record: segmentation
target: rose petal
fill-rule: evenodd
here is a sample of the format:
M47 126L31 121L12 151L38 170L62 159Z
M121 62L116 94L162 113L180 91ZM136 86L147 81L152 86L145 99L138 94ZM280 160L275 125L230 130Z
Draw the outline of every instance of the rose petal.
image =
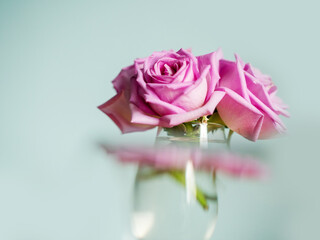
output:
M185 94L186 89L192 85L192 83L188 82L186 83L180 83L174 84L176 83L166 84L152 83L148 83L148 85L154 92L158 97L160 99L163 101L170 103L171 103L180 96L184 94Z
M185 49L180 49L177 53L181 55L183 55L187 57L187 58L191 60L190 64L192 64L192 68L194 72L194 76L195 78L199 78L200 76L198 65L198 61L196 57L189 51L183 50Z
M277 122L276 122L266 114L264 117L263 123L260 132L258 140L259 139L267 139L275 136L280 133L280 134L284 133L286 129L284 125Z
M155 71L150 70L147 70L146 74L148 74L152 80L148 82L153 83L158 83L162 84L179 82L183 82L186 76L187 72L189 68L189 61L183 60L179 70L173 75L161 75L160 69L158 69L155 65Z
M281 126L285 129L285 127L281 120L279 116L261 101L255 95L249 91L249 95L251 99L252 104L258 109L265 115L266 115L274 122L275 122Z
M284 110L288 108L288 105L284 104L282 100L283 99L281 99L277 96L275 94L271 94L270 96L272 100L273 107L275 110L277 114L282 115L286 117L290 117L290 115L288 111L286 110Z
M176 55L177 57L177 53L175 51L171 50L167 51L153 52L152 55L144 59L144 70L149 69L153 68L153 67L158 60L166 56L172 56L174 59Z
M259 83L260 83L265 86L268 86L273 85L271 78L271 77L262 73L261 72L259 69L255 68L248 63L244 66L244 70L248 73L255 77Z
M241 96L249 102L250 102L250 100L247 92L246 91L247 87L243 69L242 67L241 60L236 54L236 62L233 62L224 60L220 61L220 74L221 78L219 84L219 86L231 89L232 90Z
M149 125L154 126L158 126L159 124L159 118L157 117L155 117L145 114L145 112L141 111L140 107L138 107L135 105L131 103L130 106L131 111L132 113L131 122L133 123Z
M160 126L165 127L171 127L176 126L182 123L191 121L203 116L210 115L212 114L215 108L225 94L223 91L215 91L207 103L201 107L191 111L179 114L167 115L160 118Z
M125 95L123 90L120 94L118 94L105 103L99 106L98 108L103 112L109 116L119 128L120 129L122 133L126 133L138 131L142 131L150 129L154 127L149 125L135 124L131 123L131 110L129 107L129 103Z
M215 52L213 52L205 55L199 56L196 58L198 59L199 71L202 72L206 66L211 66L210 71L210 75L207 76L207 95L205 101L208 101L209 97L213 92L220 78L219 71L219 63L222 58L223 55L221 49L219 49Z
M260 83L259 84L259 80L250 74L246 72L245 73L245 74L247 86L250 92L254 95L269 108L275 110L272 105L272 103L269 95L265 87Z
M219 103L217 107L219 114L221 118L231 130L232 130L249 139L250 140L255 141L258 139L261 129L264 117L263 114L250 103L243 98L238 94L230 89L226 88L220 88L226 93L223 99Z
M130 96L130 91L131 91L130 87L130 83L132 76L133 78L136 74L135 71L135 67L134 65L130 65L130 66L123 68L114 80L112 81L113 85L116 90L118 94L124 91L127 98Z
M180 74L184 74L183 78L182 79L181 83L186 83L195 81L197 75L198 77L199 75L200 74L195 74L195 72L193 68L193 64L188 63L186 69ZM171 82L173 83L179 83L179 80L181 79L173 79L175 80Z
M250 99L248 94L246 90L247 90L247 86L245 77L243 67L243 63L240 57L236 54L235 53L236 63L236 64L240 81L241 90L242 94L241 94L246 100L250 102Z
M207 95L207 75L209 74L210 66L207 66L202 72L198 80L194 81L192 85L191 86L184 90L184 94L182 94L172 102L172 104L181 108L185 110L186 111L190 111L200 107L203 105Z
M288 109L288 105L287 105L276 95L277 91L277 87L276 86L272 86L269 90L268 93L270 94L271 102L272 100L272 105L275 110L278 113L276 114L282 115L286 117L290 117L290 115L288 111L285 110Z
M150 107L145 101L142 96L146 94L146 90L142 89L144 88L140 88L139 89L138 84L136 80L131 82L131 90L130 103L132 103L137 106L143 112L148 115L157 115Z
M179 107L161 100L155 94L150 91L148 91L148 92L144 97L145 100L159 116L161 116L171 114L180 114L185 112L186 111Z

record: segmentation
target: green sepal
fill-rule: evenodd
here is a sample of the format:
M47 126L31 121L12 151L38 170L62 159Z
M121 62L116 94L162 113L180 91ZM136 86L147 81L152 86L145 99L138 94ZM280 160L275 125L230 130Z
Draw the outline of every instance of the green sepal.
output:
M217 113L219 112L215 112L208 118L208 122L212 123L216 123L224 126L227 127L227 126L221 118L219 114Z

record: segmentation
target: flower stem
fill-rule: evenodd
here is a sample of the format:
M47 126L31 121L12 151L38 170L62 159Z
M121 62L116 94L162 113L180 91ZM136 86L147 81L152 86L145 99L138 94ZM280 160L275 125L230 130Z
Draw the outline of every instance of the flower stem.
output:
M207 116L203 116L201 120L201 123L207 123L208 121L208 120Z
M150 171L146 173L140 174L138 174L138 179L141 180L147 180L153 178L162 174L163 174L167 172L164 170L152 170L154 171Z
M164 174L169 174L172 178L176 180L176 182L180 184L184 187L186 187L186 182L185 175L184 171L180 170L152 170L145 173L137 175L140 180L148 180L161 175ZM217 197L216 196L212 196L205 194L197 185L196 188L195 195L198 202L202 207L204 210L208 210L209 206L207 200L216 201L217 201ZM213 180L215 179L214 177Z
M229 130L227 140L227 145L230 150L231 146L230 143L231 145L231 138L234 132L234 130L233 132L230 128Z
M175 170L171 170L167 172L179 183L185 187L186 185L185 175L183 171ZM203 208L204 210L208 210L209 207L207 202L206 197L201 189L197 186L196 187L196 198L199 203Z

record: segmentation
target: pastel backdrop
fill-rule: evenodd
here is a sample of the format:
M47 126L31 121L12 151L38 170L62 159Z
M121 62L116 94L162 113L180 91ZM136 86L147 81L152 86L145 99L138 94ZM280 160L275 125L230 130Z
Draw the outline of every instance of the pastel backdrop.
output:
M149 56L154 50L192 48L194 55L206 54L221 47L226 58L233 59L233 54L238 53L243 59L271 76L279 89L279 96L290 105L291 118L284 120L288 128L288 134L277 139L252 143L238 136L233 139L233 148L237 151L259 155L270 166L272 173L269 181L258 182L221 177L219 218L213 239L268 239L278 240L315 239L319 236L318 223L320 194L318 190L319 174L318 147L320 114L318 97L320 85L318 69L320 53L318 23L320 19L318 12L319 6L316 0L294 1L256 1L252 0L236 1L72 1L0 1L0 240L35 239L83 240L90 239L131 239L128 226L129 210L135 167L119 165L96 146L100 142L114 143L153 142L155 131L122 135L113 122L99 111L96 107L114 95L111 81L123 67L132 64L134 58Z

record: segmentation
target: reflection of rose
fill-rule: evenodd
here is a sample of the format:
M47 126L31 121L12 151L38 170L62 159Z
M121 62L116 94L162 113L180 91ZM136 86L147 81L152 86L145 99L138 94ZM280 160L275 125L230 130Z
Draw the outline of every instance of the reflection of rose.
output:
M219 78L219 61L222 56L221 51L214 52L206 55L195 57L188 51L182 49L177 52L169 51L155 52L149 57L142 59L137 59L134 64L123 69L113 82L114 87L118 94L98 108L105 113L116 123L123 133L138 131L149 129L155 126L170 127L178 125L185 122L191 121L203 116L212 114L216 106L224 95L223 91L214 91Z
M254 68L249 64L244 64L238 56L236 56L236 62L221 60L220 65L220 71L219 71L221 78L219 82L219 90L223 90L227 93L217 106L218 112L221 118L230 129L249 139L254 141L258 139L262 139L271 137L277 133L285 132L285 127L278 115L288 116L288 113L284 110L288 107L283 104L281 100L275 95L277 88L272 82L270 77L262 74L259 70Z
M253 158L229 153L212 153L209 151L202 151L199 149L190 149L174 147L142 147L122 146L114 147L106 145L102 145L106 152L115 156L120 162L127 163L135 163L139 165L144 165L151 166L159 170L184 169L188 161L191 161L195 168L207 171L213 171L225 173L237 177L246 177L261 178L266 176L268 170L260 162Z

